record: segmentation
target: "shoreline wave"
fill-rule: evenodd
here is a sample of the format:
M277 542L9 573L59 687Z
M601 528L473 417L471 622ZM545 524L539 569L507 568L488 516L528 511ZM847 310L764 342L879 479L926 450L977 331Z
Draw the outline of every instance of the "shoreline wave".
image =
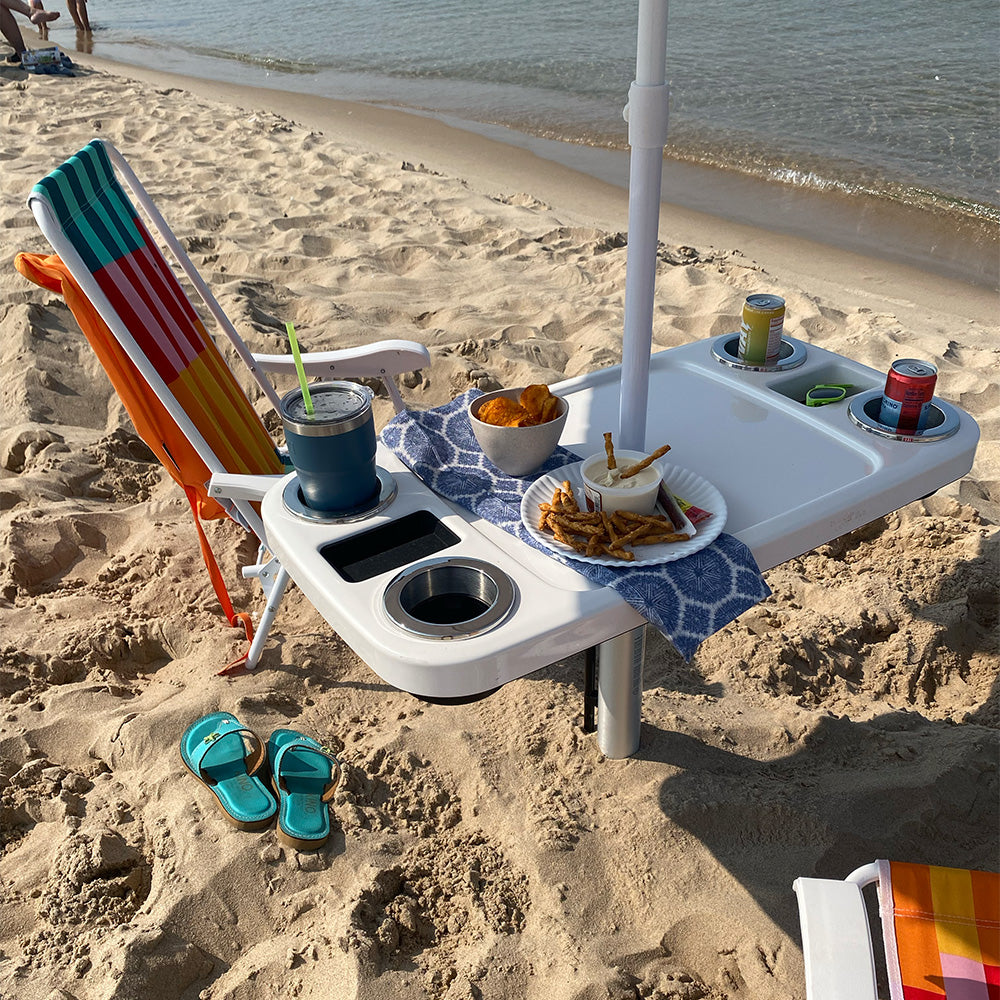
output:
M274 87L273 74L285 74L299 81L311 77L318 83L317 96L384 104L425 113L450 115L476 124L507 128L546 140L615 151L628 150L627 135L620 111L593 97L578 97L575 104L562 92L545 92L521 84L460 81L425 71L380 76L356 68L232 51L221 47L180 45L184 51L226 77L223 67L231 65L263 70L271 78L266 85ZM717 132L695 123L685 122L673 128L665 155L667 160L720 169L804 190L876 199L941 216L955 213L967 224L984 226L983 239L1000 237L1000 193L996 203L899 176L883 176L879 168L831 156L756 142L745 134ZM168 48L156 41L146 39L129 45L162 51ZM512 91L524 97L520 101L508 99ZM372 99L363 95L375 89Z

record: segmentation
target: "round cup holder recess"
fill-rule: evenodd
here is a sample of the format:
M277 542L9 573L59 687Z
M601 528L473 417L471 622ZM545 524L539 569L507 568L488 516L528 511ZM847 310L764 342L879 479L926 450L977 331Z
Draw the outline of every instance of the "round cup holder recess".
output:
M879 418L883 393L883 389L875 389L857 394L851 398L848 408L849 419L857 426L874 435L896 441L919 443L926 443L943 440L955 434L961 425L958 411L947 403L936 398L932 401L926 427L921 431L900 431L881 423Z
M387 586L383 595L383 606L390 620L398 627L411 634L430 639L464 639L479 635L499 625L512 612L516 593L514 583L506 573L495 565L478 559L459 557L444 557L413 564L397 575Z
M311 508L305 502L297 477L291 477L283 489L282 499L285 509L300 519L317 523L328 524L350 523L367 518L379 513L391 504L397 494L397 484L390 472L377 466L378 491L369 501L355 508L342 511L324 511Z
M783 339L780 346L778 359L770 364L744 362L738 357L740 333L725 334L715 339L712 346L712 354L720 363L743 371L766 372L779 372L793 369L803 364L806 359L806 349L803 344Z

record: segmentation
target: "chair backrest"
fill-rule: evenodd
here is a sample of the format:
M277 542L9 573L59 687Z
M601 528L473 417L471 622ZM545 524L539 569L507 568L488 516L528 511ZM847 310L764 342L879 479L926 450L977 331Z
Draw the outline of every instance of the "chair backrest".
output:
M214 472L278 474L285 468L265 427L241 388L115 174L115 166L129 174L136 187L142 188L115 149L101 140L94 140L39 182L29 196L29 205L57 256L18 255L15 266L31 280L62 294L101 360L140 434L177 482L195 491L201 517L222 517L225 511L207 494L207 481ZM181 250L185 272L190 267L200 294L208 294L212 311L222 311L190 263L159 213L144 204L161 237ZM232 329L241 354L272 403L279 401L274 389L259 373L246 346ZM243 520L263 536L255 510L248 504L235 501Z

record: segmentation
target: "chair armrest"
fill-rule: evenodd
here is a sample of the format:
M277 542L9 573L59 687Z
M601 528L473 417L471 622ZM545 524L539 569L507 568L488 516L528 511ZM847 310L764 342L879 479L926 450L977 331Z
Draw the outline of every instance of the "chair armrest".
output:
M233 474L227 473L214 473L210 479L209 490L210 497L237 500L246 500L256 502L262 501L269 489L284 478L286 474L266 475Z
M797 896L803 947L807 996L808 1000L877 1000L876 977L869 924L861 890L857 884L836 880L797 878L792 885Z
M302 354L303 367L309 377L380 377L393 376L430 366L430 356L426 347L415 342L399 340L388 340L354 348ZM253 354L254 361L266 372L296 376L296 368L291 353L280 355Z

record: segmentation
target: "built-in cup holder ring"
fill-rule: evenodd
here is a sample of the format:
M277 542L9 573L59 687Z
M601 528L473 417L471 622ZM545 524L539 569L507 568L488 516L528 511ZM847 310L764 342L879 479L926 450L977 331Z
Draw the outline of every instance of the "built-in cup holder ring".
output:
M314 523L331 524L350 523L365 519L379 513L391 504L397 493L397 484L390 472L377 466L378 491L369 501L355 508L343 511L325 511L313 509L305 503L297 477L291 477L283 489L282 498L285 508L295 516Z
M931 404L926 426L922 431L900 431L879 422L883 393L880 388L853 395L848 406L848 416L854 424L877 436L897 441L920 443L928 443L943 440L955 434L960 426L959 412L947 403L935 398Z
M793 369L803 364L806 359L806 348L804 344L783 339L780 346L778 360L769 364L745 362L739 358L738 353L740 334L737 332L725 334L715 339L712 345L712 355L723 364L743 371L766 372L779 372Z
M389 583L383 595L383 606L390 620L397 626L410 634L433 639L464 639L483 634L501 623L512 612L516 593L514 583L505 572L493 564L477 559L458 557L445 557L425 561L409 566Z

